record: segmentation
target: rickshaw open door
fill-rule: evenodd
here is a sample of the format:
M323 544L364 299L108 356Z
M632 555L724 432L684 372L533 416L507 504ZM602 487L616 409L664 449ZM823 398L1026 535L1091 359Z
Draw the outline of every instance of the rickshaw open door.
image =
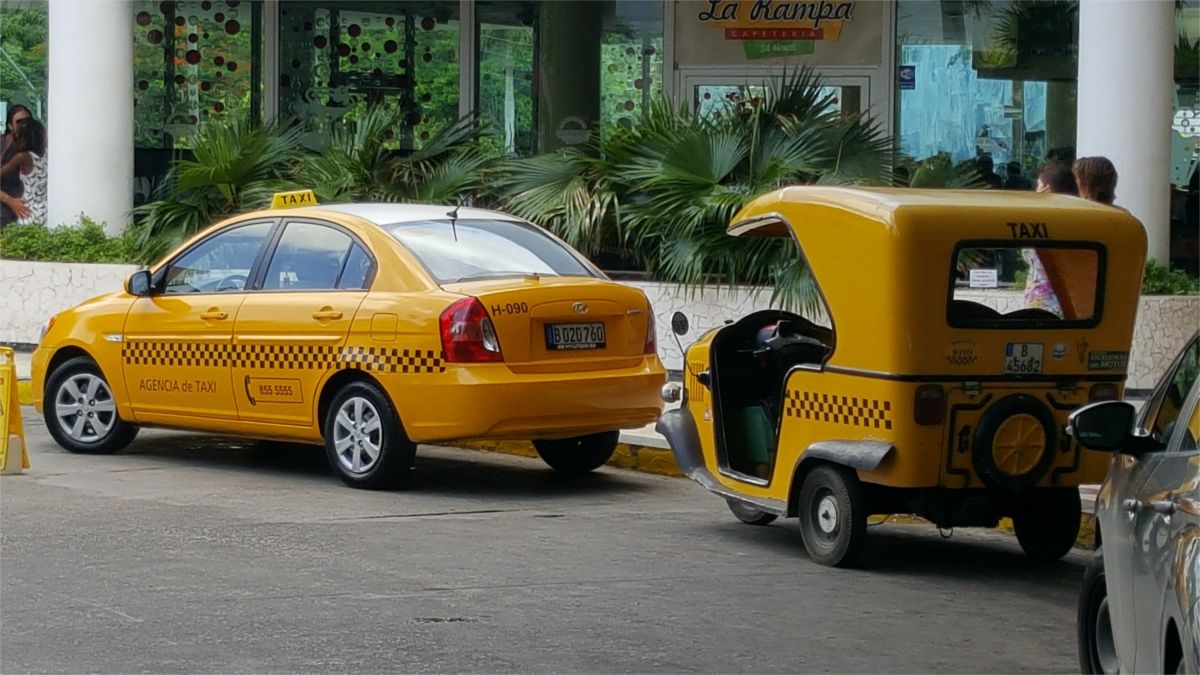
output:
M658 423L684 473L725 499L740 521L762 525L781 517L798 517L804 545L816 563L841 566L861 562L868 515L914 513L941 527L992 526L1011 516L1020 545L1031 557L1056 560L1072 548L1080 523L1079 484L1100 481L1107 467L1106 459L1084 453L1064 433L1068 413L1089 401L1119 397L1124 383L1146 249L1144 229L1128 212L1065 196L1009 192L791 187L756 198L735 217L728 232L735 236L791 237L814 282L815 309L758 311L703 334L685 352L681 408L664 414ZM687 318L677 312L671 324L677 336L687 333Z

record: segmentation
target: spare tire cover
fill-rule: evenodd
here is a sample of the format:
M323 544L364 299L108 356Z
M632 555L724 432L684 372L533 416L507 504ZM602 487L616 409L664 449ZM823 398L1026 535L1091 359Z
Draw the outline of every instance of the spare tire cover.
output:
M1033 396L1018 394L1002 398L988 408L981 419L974 436L972 448L972 464L986 486L1015 490L1031 487L1042 479L1054 461L1058 434L1056 420L1045 404Z

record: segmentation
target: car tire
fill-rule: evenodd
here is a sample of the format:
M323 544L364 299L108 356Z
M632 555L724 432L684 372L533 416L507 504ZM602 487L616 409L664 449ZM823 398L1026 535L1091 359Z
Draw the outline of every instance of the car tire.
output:
M1053 415L1039 399L1025 394L1017 394L1002 398L987 409L977 427L971 446L971 458L973 466L980 479L988 487L1016 493L1031 488L1043 478L1052 465L1057 453L1057 437L1055 430L1058 425ZM998 440L997 433L1011 422L1020 424L1017 418L1034 419L1040 427L1043 447L1035 462L1024 470L1014 473L997 465Z
M826 464L815 468L806 475L801 486L797 507L802 541L813 561L825 566L850 567L859 563L866 534L867 509L861 485L855 472L845 467Z
M1077 643L1081 672L1087 675L1114 674L1119 672L1119 661L1117 657L1108 606L1106 580L1102 551L1098 549L1094 553L1085 570L1077 611Z
M727 498L727 504L730 510L737 519L743 523L750 525L761 526L769 525L777 519L776 515L763 511L738 500Z
M43 409L44 420L51 435L60 446L69 452L85 454L111 454L121 450L134 440L139 430L137 426L121 419L110 387L98 365L90 357L80 356L66 361L53 370L47 381Z
M579 475L588 473L604 465L613 456L619 441L619 431L611 431L564 439L552 440L536 440L532 442L540 457L554 470L565 475Z
M390 400L378 386L371 382L355 381L344 385L334 397L325 415L324 430L326 455L332 469L346 485L364 489L388 489L402 486L408 478L415 459L416 445L407 437L400 420Z
M1079 492L1076 488L1045 489L1032 492L1012 517L1015 536L1029 558L1042 561L1055 561L1066 555L1074 546L1079 534L1081 511Z

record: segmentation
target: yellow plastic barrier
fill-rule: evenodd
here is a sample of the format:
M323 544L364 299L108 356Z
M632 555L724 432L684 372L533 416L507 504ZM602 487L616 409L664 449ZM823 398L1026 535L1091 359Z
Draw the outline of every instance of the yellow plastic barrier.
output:
M0 474L5 475L20 474L30 466L21 417L15 359L13 349L0 347Z

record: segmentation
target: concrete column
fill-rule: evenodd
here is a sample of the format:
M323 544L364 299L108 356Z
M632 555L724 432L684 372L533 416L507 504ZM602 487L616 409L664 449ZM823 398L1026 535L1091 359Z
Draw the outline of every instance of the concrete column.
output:
M1113 161L1119 175L1115 203L1128 209L1146 226L1150 256L1164 262L1169 259L1170 182L1169 177L1173 82L1173 49L1175 40L1174 3L1166 0L1081 0L1079 12L1079 44L1077 157L1102 155Z
M131 0L56 0L49 3L48 182L48 225L76 224L81 214L104 224L107 232L118 233L126 226L133 203L133 17Z

